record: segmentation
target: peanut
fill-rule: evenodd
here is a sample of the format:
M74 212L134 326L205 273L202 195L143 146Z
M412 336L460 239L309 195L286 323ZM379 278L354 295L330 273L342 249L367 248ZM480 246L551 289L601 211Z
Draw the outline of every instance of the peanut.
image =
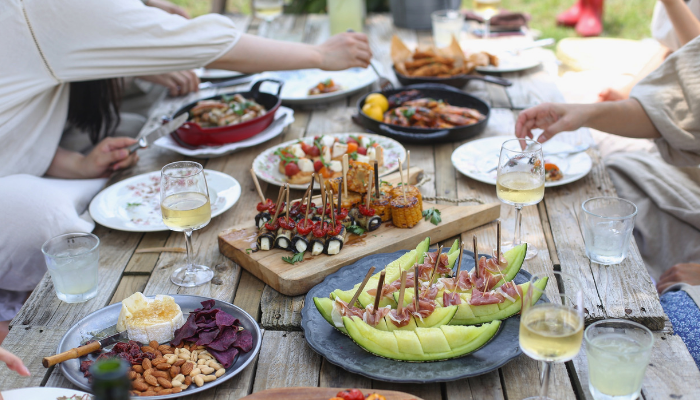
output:
M132 384L132 388L140 392L144 392L144 391L148 390L149 386L145 383L141 382L133 382Z
M195 350L196 351L191 352L190 356L190 360L194 362L196 362L198 360L198 356L199 352Z
M226 370L223 368L218 368L215 374L216 377L221 377L224 373L225 375Z
M183 360L188 361L190 360L190 355L185 353L180 352L178 356L178 358Z
M179 374L172 380L176 380L182 383L185 381L185 376L183 374Z
M196 376L195 375L194 380L195 384L199 387L203 386L204 382L203 375L200 374Z
M147 383L153 386L157 386L159 385L158 381L156 377L152 375L145 375L144 378L146 382Z
M205 375L203 378L204 382L210 382L215 380L218 378L214 375Z
M151 360L146 358L146 359L143 360L142 365L143 370L147 370L153 367L152 366Z
M197 347L196 345L196 349L200 350L205 348L206 347L202 345L198 345Z
M178 387L182 386L182 382L181 382L177 380L173 380L172 379L171 384L173 387Z
M180 355L179 354L181 350L181 347L176 347L174 351L175 356L176 355Z
M207 362L207 366L211 367L217 370L223 368L219 363L214 360L211 360Z
M214 373L215 371L213 368L209 367L202 367L204 368L200 368L202 374L207 375Z
M180 368L176 366L172 366L170 369L170 374L171 378L173 378L180 374Z
M170 380L166 379L167 378L158 377L157 380L160 385L165 388L168 389L172 388L172 384L171 384Z
M143 373L144 371L144 369L142 365L134 365L133 367L132 365L132 370L137 373Z
M189 376L195 377L196 376L200 374L201 374L201 372L200 368L195 368L190 372Z

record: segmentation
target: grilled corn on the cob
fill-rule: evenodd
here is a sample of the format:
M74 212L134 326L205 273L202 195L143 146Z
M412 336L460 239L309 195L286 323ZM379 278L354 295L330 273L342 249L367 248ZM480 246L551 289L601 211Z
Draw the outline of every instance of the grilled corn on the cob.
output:
M390 201L392 218L394 226L401 228L411 228L417 224L422 218L422 209L419 205L418 199L414 196L410 196L406 195L404 198L403 193L401 196L397 196Z
M411 185L400 185L393 188L391 194L392 198L402 197L404 193L402 188L405 186L406 192L406 196L412 196L417 198L419 206L421 210L423 209L422 196L421 191L415 186Z

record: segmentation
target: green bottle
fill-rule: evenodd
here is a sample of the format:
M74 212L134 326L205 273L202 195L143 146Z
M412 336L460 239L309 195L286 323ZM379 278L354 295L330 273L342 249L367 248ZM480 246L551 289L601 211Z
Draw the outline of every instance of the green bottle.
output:
M130 396L129 393L131 389L131 382L128 377L128 373L129 367L125 361L117 358L106 358L95 363L89 368L92 375L92 392L94 396L94 400L129 400Z

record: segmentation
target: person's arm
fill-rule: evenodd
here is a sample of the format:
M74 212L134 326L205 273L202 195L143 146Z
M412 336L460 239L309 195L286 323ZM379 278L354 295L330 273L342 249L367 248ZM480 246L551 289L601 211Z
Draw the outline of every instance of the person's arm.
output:
M106 138L99 143L88 155L83 155L77 152L69 151L59 147L46 174L48 176L67 179L85 179L103 177L109 176L111 172L134 165L139 159L135 151L130 156L127 147L137 142L135 139L123 137L118 138Z
M686 263L684 264L678 264L673 266L662 274L657 283L657 289L660 294L667 288L677 283L687 283L694 286L700 285L700 264L690 263Z
M660 134L638 101L634 99L621 100L623 101L588 104L569 104L545 103L521 112L516 122L515 132L517 137L523 138L527 137L533 138L532 129L543 129L542 134L537 138L537 142L544 143L558 133L564 131L573 131L582 127L588 127L621 136L632 138L646 138L650 139L659 138Z
M318 45L278 41L247 34L242 35L236 45L218 59L207 66L207 68L225 69L239 71L245 73L253 73L268 70L290 70L312 68L319 68L325 70L340 70L355 67L368 67L372 54L365 34L357 33L343 33L334 36L322 44Z
M14 371L23 376L30 376L30 372L23 363L21 359L8 351L0 348L0 361L5 363L9 369Z
M666 9L669 18L674 28L674 30L682 46L686 44L696 37L700 35L700 22L694 15L687 5L683 0L660 0Z
M158 8L171 14L179 15L185 18L189 19L190 17L187 11L181 7L176 5L168 0L144 0L144 4L150 7Z
M653 71L657 69L671 53L671 50L661 44L659 49L644 66L634 77L632 81L623 86L606 88L598 94L598 102L611 101L616 101L628 99L631 91L634 86Z

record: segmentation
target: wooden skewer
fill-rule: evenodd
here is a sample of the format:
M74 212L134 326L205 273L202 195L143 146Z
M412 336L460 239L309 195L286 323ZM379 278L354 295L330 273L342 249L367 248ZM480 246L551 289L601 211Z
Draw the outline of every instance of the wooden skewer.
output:
M345 154L342 157L342 164L343 184L343 192L346 197L347 197L347 182L348 162L348 156L349 155ZM340 192L340 187L339 190Z
M186 249L181 247L153 247L151 248L147 248L137 249L134 253L138 254L143 253L150 253L169 252L173 252L182 253L186 252Z
M276 210L273 218L270 223L271 223L271 226L275 222L279 214L280 208L281 210L280 203L282 200L284 192L284 187L281 187L280 190L277 200L276 205Z
M460 247L460 252L458 257L456 273L454 275L455 278L458 278L461 265L462 258L464 249L464 242L461 242Z
M406 278L407 272L404 270L401 275L401 284L400 288L398 305L397 310L397 315L399 315L402 313L404 300L405 288Z
M432 284L433 282L434 277L437 270L438 266L440 262L440 257L442 253L443 247L441 244L438 249L436 261L434 268L431 274L430 281L429 283Z
M289 222L291 218L290 214L289 193L290 191L289 184L286 184L286 214L287 222Z
M500 267L501 257L501 222L500 218L497 222L497 247L496 249L497 263Z
M312 191L308 191L307 194L308 195L307 206L305 212L304 222L304 226L306 226L306 221L308 218L308 214L310 207L312 195ZM315 180L315 174L312 174L312 179L310 184L310 188L314 186ZM300 200L300 204L302 204L304 199L303 198Z
M338 195L338 201L336 210L339 213L342 207L342 192L339 186ZM341 182L343 185L345 181L345 177L341 177Z
M410 150L408 150L407 153L407 180L410 180Z
M324 182L322 177L320 177L321 197L322 204L321 221L321 227L323 227L323 222L325 218L326 201L325 186L325 182Z
M353 296L350 303L348 303L350 307L353 307L359 296L362 292L365 286L373 273L376 267L372 266L368 271L359 287Z
M475 269L475 277L479 278L478 263L478 252L477 239L476 235L473 235L473 249L474 253Z
M329 191L329 197L331 216L332 226L333 228L331 229L335 229L336 224L335 217L336 217L334 209L334 202L332 198L333 193L331 192L333 191Z
M379 189L380 185L379 176L378 166L378 163L375 159L374 164L374 169L375 189L375 198L379 198L380 194Z
M365 203L366 203L365 206L368 210L370 206L370 201L372 189L372 185L373 181L372 179L369 179L367 183L367 193Z
M419 312L419 295L420 291L419 278L418 274L419 272L419 267L416 258L416 262L414 264L414 307L416 312Z
M267 201L263 194L258 180L256 174L255 174L253 169L249 169L258 194L260 197L263 204Z
M403 193L404 201L407 205L408 204L406 194L406 189L404 181L404 176L403 174L402 163L400 159L398 160L399 164L399 168L401 183Z
M378 284L377 288L377 292L375 296L375 300L372 315L374 315L379 305L381 299L386 271L384 270L383 269L380 275Z

